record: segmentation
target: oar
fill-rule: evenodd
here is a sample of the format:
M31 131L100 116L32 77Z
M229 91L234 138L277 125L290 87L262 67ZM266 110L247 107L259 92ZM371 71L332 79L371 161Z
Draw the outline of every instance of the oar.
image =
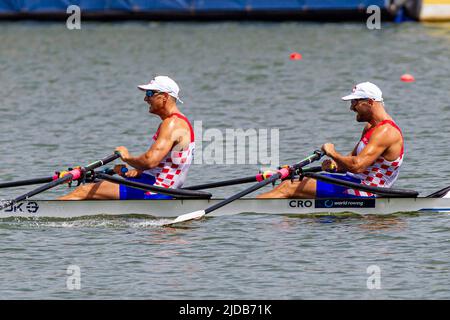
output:
M200 199L208 199L213 196L207 192L190 190L165 188L161 187L128 180L121 178L113 177L109 175L101 173L97 173L96 176L97 178L121 185L125 185L134 188L147 191L155 192L161 194L169 195L181 199L191 199L195 198Z
M171 222L164 224L164 226L168 226L179 223L195 219L198 219L236 200L269 184L274 182L279 179L283 179L289 176L292 170L296 170L301 168L311 163L320 159L324 154L322 151L315 151L313 155L310 156L298 163L288 168L283 168L266 180L261 181L254 185L222 201L203 210L200 210L185 214L179 216Z
M120 153L116 152L111 155L100 160L98 160L90 164L83 168L77 168L72 170L62 177L55 180L18 197L14 199L9 201L5 201L6 204L0 205L0 210L1 210L13 204L27 199L33 196L60 185L70 181L79 179L82 175L84 173L88 171L93 170L97 168L115 160L120 157Z
M29 179L16 181L0 183L0 189L3 188L7 188L18 187L23 186L40 184L52 182L52 181L57 179L58 177L54 175L55 176ZM102 173L106 174L111 175L115 174L114 170L110 168L95 173ZM87 174L87 178L88 178L92 175L89 171Z
M446 196L450 191L450 186L447 187L442 189L441 189L425 197L430 198L441 198Z
M41 178L36 178L24 180L1 183L0 184L0 188L6 188L23 186L39 184L48 183L54 180L53 177L43 177Z
M263 174L257 174L259 175L248 176L250 177L239 178L222 181L204 184L185 187L181 189L190 190L199 190L206 189L215 188L234 185L254 182L258 182L264 180ZM316 166L316 167L307 168L302 170L302 172L319 172L323 170L320 166Z
M354 182L337 179L331 177L325 176L315 173L305 173L304 176L307 177L346 187L355 189L376 194L387 197L401 197L405 198L416 197L420 194L416 191L412 190L400 189L388 188L376 187L363 184L355 183Z

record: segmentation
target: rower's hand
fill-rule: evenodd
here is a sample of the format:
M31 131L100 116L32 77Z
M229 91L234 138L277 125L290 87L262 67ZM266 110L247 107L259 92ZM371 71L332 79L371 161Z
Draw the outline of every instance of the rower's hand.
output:
M335 152L335 148L334 144L330 143L326 143L321 147L323 148L321 148L324 153L329 156L333 153Z
M118 151L120 154L120 156L123 161L125 161L130 158L130 156L127 148L123 146L120 146L116 148L115 151Z
M321 166L322 170L323 171L332 172L336 172L337 170L337 165L335 161L328 159L323 161Z
M125 174L126 174L128 169L126 165L122 164L119 164L114 166L113 171L117 174L121 176L125 176ZM127 169L125 170L123 169Z
M143 171L135 169L131 170L129 170L129 171L125 173L125 176L129 178L136 178L140 176L143 172Z

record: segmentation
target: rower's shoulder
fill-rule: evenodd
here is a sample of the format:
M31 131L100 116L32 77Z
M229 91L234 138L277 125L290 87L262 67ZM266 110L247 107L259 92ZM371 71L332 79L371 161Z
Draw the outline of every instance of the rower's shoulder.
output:
M397 128L392 125L388 124L386 126L386 124L374 128L373 132L372 137L376 137L376 139L383 139L385 142L390 143L394 143L398 141L402 140L402 136L401 132Z
M176 125L187 122L183 118L187 119L184 115L180 113L181 114L176 113L178 114L173 114L168 117L161 122L161 125Z
M191 129L190 129L189 125L185 119L184 120L185 115L179 114L182 116L180 117L176 116L172 116L168 117L161 122L160 126L161 132L165 134L166 135L170 135L173 139L177 140L182 136L186 136L186 137L190 136L188 135Z

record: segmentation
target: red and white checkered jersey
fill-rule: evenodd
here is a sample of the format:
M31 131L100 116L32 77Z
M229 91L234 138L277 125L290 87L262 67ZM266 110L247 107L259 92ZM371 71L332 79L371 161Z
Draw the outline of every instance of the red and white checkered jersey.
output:
M381 156L370 166L362 173L355 174L347 171L347 175L348 175L361 180L361 183L367 185L377 187L383 187L388 188L392 186L398 177L400 167L403 161L404 149L404 143L402 140L402 149L399 157L393 161L389 161ZM357 147L356 154L358 154L366 147L373 132L378 127L387 124L392 126L398 130L402 136L403 141L403 136L400 128L391 120L383 120L374 127L369 129L362 137ZM373 194L366 192L352 189L348 189L347 193L352 195L361 196L372 196Z
M169 116L171 117L175 116L184 120L188 124L190 131L190 142L188 146L182 149L178 148L177 145L173 147L169 153L164 158L157 167L144 171L144 173L154 176L156 181L154 185L166 188L180 188L185 181L188 171L193 159L195 146L194 131L188 119L184 116L178 113L174 113ZM154 142L158 137L160 129L159 128L153 137Z

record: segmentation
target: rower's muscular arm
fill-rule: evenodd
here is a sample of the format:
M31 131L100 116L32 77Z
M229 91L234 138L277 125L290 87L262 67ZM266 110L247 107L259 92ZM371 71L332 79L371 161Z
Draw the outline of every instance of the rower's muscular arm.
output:
M367 131L371 128L371 124L369 123L367 123L364 128L362 133L360 139L362 139ZM356 156L357 154L357 150L359 143L359 141L355 146L350 155L352 156Z
M122 160L133 167L139 170L145 170L153 168L157 166L170 151L174 145L177 141L176 135L174 133L176 130L176 119L172 118L168 118L162 122L157 140L153 143L149 150L141 155L136 157L131 156L127 157L122 157Z
M365 171L367 167L373 164L376 160L379 157L391 146L396 142L397 135L393 135L391 129L387 126L382 126L376 129L375 129L366 147L361 152L359 155L351 155L345 156L336 151L333 145L328 144L323 147L328 156L332 158L337 164L339 169L355 173L361 173Z
M322 170L326 171L344 173L348 171L347 167L340 166L333 160L327 159L323 161L322 166ZM358 142L353 149L347 156L356 156L359 143L360 142ZM361 138L363 137L367 130L369 130L371 126L370 124L367 124L364 129L362 133Z

